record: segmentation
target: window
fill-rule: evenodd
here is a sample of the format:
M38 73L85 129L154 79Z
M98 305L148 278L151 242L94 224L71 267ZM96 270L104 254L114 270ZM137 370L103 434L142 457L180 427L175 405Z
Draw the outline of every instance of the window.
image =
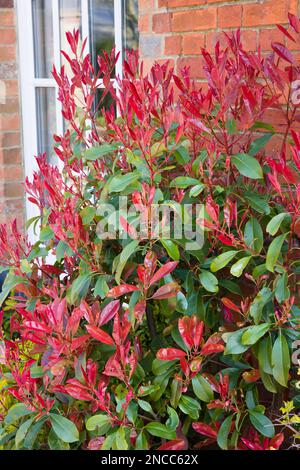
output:
M56 84L51 74L53 63L59 70L62 60L60 50L67 49L65 33L76 28L80 28L82 37L88 37L88 47L95 64L97 55L103 49L109 50L115 45L121 56L115 71L116 75L121 75L122 59L125 49L138 47L137 10L138 0L17 0L19 53L21 88L24 156L25 173L30 176L36 167L34 156L46 151L50 162L56 163L56 158L53 152L52 134L63 132L63 120L60 110L60 104L57 99L57 91ZM27 203L27 218L35 216L33 204Z

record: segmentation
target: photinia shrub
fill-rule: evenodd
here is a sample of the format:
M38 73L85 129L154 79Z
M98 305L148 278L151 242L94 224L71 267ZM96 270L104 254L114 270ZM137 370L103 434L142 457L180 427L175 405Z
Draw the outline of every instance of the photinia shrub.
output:
M37 208L37 215L26 225L35 235L35 242L20 234L15 222L10 227L0 226L0 266L7 274L1 295L0 388L0 447L4 449L126 449L177 450L204 448L267 450L292 447L299 432L299 395L295 397L299 339L300 209L300 151L298 81L300 70L284 39L300 44L300 19L290 14L290 29L279 27L283 35L282 43L273 43L271 55L245 52L238 32L226 35L227 45L224 50L217 44L213 55L202 49L207 83L193 83L186 67L176 74L168 64L156 64L145 74L135 52L128 53L121 79L111 80L118 55L103 53L95 70L76 31L66 34L72 53L63 53L72 71L68 77L64 68L54 71L67 132L54 137L59 166L50 166L45 155L37 156L38 171L26 183L28 198ZM109 96L114 103L106 110L102 104ZM280 127L273 123L274 116L280 116Z

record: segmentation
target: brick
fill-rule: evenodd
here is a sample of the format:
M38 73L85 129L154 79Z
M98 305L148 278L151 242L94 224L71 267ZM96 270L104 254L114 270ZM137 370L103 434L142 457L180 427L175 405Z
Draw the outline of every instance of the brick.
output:
M153 17L148 13L144 14L139 14L138 23L138 29L140 33L146 32L150 32L150 19Z
M233 2L237 2L237 0L208 0L207 1L208 4L215 3L224 3L224 1L226 1L226 3Z
M157 58L155 61L155 63L157 63L161 65L167 62L169 67L169 69L175 67L175 63L174 59L164 58ZM149 59L150 58L145 58L145 60L143 60L143 65L144 65L143 69L144 73L149 73L154 63L154 62L153 58Z
M11 97L14 96L18 96L19 92L19 86L17 78L12 80L4 80L7 95Z
M178 35L172 35L174 36L169 36L165 37L165 48L164 53L167 55L179 55L181 54L182 46L182 36Z
M243 26L252 26L271 25L279 23L286 23L288 16L288 4L286 1L278 0L273 0L262 3L248 4L243 5Z
M19 101L18 97L7 97L5 101L5 103L1 103L1 99L0 102L0 113L16 113L20 111L19 106Z
M21 164L21 152L19 148L14 148L10 149L0 149L0 163L3 165L12 165Z
M139 47L141 55L144 57L154 57L161 56L162 52L162 37L158 35L154 35L153 34L149 35L141 35L139 43Z
M178 71L184 67L189 67L190 69L191 78L203 78L204 74L202 62L200 57L196 57L188 58L182 57L184 58L179 58L177 62L177 71Z
M243 46L245 50L253 52L257 50L257 31L249 30L241 30L241 39ZM226 37L223 32L209 32L205 34L206 43L206 47L209 52L213 52L217 41L221 42L220 43L221 47L226 47L227 45Z
M21 182L23 179L23 169L21 165L17 165L19 166L4 166L0 167L2 170L5 183L8 182ZM22 190L23 192L23 187Z
M8 198L19 198L24 196L24 190L21 184L16 184L16 182L7 182L9 183L4 183L4 196Z
M242 18L242 9L241 5L237 5L233 6L226 6L218 8L218 27L223 28L239 27L241 26Z
M170 59L160 58L159 60L158 58L156 62L160 65L162 65L167 62L168 64L168 68L171 69L169 68L173 68L175 67L175 63L174 59Z
M245 50L253 52L257 50L257 38L258 34L257 31L249 30L244 30L242 31L241 32L241 39L243 46Z
M158 6L165 6L171 8L182 7L191 6L195 6L204 5L206 2L206 0L167 0L165 1L161 1Z
M0 46L0 62L16 61L16 53L15 46Z
M217 27L217 8L208 8L210 9L187 11L181 12L177 12L173 13L173 19L172 24L174 32L187 31L207 30Z
M277 41L282 42L283 36L283 35L277 28L275 29L268 29L260 30L259 35L259 44L261 47L262 51L270 51L272 50L271 45L272 42L276 42Z
M16 34L15 29L11 28L6 29L0 28L0 44L15 44L16 42Z
M17 114L1 114L0 117L0 131L4 131L19 130L20 128L20 116Z
M20 206L20 202L17 200L11 200L9 201L5 201L5 202L1 204L0 209L0 223L7 223L11 221L16 218L18 227L22 228L23 226L24 228L24 208L22 211L23 202L21 199L21 211L19 208L17 212L16 205L17 202Z
M0 133L0 147L4 149L8 149L18 147L20 146L21 140L20 133L18 132L12 133L14 132L7 132L3 133Z
M171 16L173 16L169 13L160 13L158 14L154 14L152 20L152 28L153 32L158 33L166 33L171 31Z
M153 10L155 6L155 0L139 0L138 3L139 12L144 11L146 11Z
M2 10L1 12L0 10L0 25L3 26L13 26L15 21L14 14L13 10L5 10L7 11Z
M213 52L216 44L219 40L221 47L226 47L227 45L226 37L225 37L224 33L220 32L210 32L205 34L205 39L206 43L205 46L209 52Z
M14 6L14 0L0 0L0 8L13 8Z
M17 78L17 67L16 63L8 62L0 62L0 79L13 79Z
M205 34L189 34L191 35L187 35L183 36L183 54L186 55L195 55L200 54L200 51L203 46L204 48L205 42Z

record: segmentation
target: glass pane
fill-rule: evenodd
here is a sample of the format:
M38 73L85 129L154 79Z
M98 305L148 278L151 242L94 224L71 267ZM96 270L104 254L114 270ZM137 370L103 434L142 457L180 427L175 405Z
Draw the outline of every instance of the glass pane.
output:
M138 30L138 0L123 0L123 46L124 50L133 49L138 49L138 37L139 39Z
M54 60L53 35L52 1L47 0L32 0L33 24L34 51L35 73L35 78L51 78L51 71Z
M47 158L49 162L55 164L56 162L55 154L53 150L53 136L56 132L56 125L55 88L39 87L41 88L36 88L37 126L38 148L38 154L47 152Z
M101 88L97 90L96 103L98 103L97 111L101 112L101 108L110 109L111 105L114 104L114 100L110 93L106 94L103 98L103 88L102 90Z
M81 29L81 0L60 0L60 26L61 46L61 50L65 51L69 51L69 46L66 37L66 33L69 31L73 31L73 29ZM62 62L67 68L69 65L65 58L61 55ZM68 74L68 68L67 71Z
M114 47L115 43L114 20L114 0L90 0L90 18L91 40L91 50L94 66L97 64L97 57L101 52L103 50L110 51Z

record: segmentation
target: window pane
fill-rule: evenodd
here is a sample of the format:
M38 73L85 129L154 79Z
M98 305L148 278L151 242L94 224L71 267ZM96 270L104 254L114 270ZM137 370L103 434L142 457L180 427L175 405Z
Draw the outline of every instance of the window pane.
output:
M101 88L97 90L96 103L99 103L97 110L100 112L103 109L101 108L110 109L111 105L114 104L114 100L110 93L106 94L104 98L102 100L103 94L103 88L102 90Z
M48 0L32 0L33 24L34 51L35 73L35 78L51 78L51 71L54 60L53 41L53 27L52 6L52 2Z
M138 46L138 0L123 0L123 46L124 50L133 49L137 50Z
M37 125L38 149L38 154L47 152L47 158L50 163L56 163L55 155L53 149L53 136L56 132L56 124L55 93L55 88L41 88L36 88Z
M75 29L81 29L81 0L60 0L60 26L61 46L61 50L65 51L69 51L69 45L66 38L66 33ZM62 61L64 66L68 67L69 65L65 58L62 55ZM67 71L68 74L68 68Z
M114 20L114 0L90 0L90 12L91 46L91 51L94 65L96 66L97 62L97 57L101 52L103 50L110 51L114 47L115 43Z

